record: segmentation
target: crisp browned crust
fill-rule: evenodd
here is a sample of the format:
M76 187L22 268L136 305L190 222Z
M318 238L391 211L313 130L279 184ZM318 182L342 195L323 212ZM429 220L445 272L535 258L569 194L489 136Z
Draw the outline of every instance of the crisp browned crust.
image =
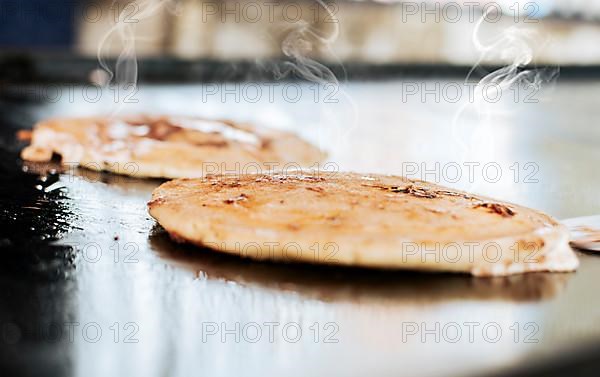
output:
M263 129L227 121L208 120L194 117L130 116L114 118L71 118L47 120L36 125L31 136L31 144L21 152L23 160L40 162L50 160L53 154L60 154L63 165L80 166L94 170L102 170L140 177L174 178L185 177L201 177L207 174L230 172L263 172L268 170L312 166L319 163L325 156L318 149L290 133L269 129Z
M181 179L165 183L155 190L149 205L150 214L176 239L251 258L389 268L406 268L427 270L467 272L479 276L493 276L535 271L573 271L579 262L568 244L567 230L549 216L528 208L450 189L425 182L390 176L316 172L299 174L288 173L235 176L218 176L201 179Z

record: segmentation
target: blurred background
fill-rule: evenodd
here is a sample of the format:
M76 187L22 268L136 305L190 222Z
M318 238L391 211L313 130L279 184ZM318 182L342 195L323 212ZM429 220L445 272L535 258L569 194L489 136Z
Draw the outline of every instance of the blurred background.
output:
M600 1L573 0L569 1L542 0L532 1L339 1L291 0L278 1L262 0L92 0L86 1L64 0L0 0L0 46L5 80L34 73L33 66L45 63L26 59L32 53L59 62L89 59L93 61L99 54L107 59L134 52L142 61L192 63L205 61L234 62L270 62L282 59L304 57L335 65L346 64L352 75L353 63L356 67L447 66L471 66L477 63L496 65L514 61L515 48L535 64L570 66L590 66L600 64L600 44L594 43L600 36ZM180 77L193 78L201 73L184 73L166 65L155 64L148 67L140 74L158 76L164 80ZM509 47L498 45L500 39L514 42L513 38L526 39L526 45ZM475 28L479 28L478 43L473 42ZM22 64L27 64L30 71L24 73ZM65 69L64 75L74 75L72 71Z

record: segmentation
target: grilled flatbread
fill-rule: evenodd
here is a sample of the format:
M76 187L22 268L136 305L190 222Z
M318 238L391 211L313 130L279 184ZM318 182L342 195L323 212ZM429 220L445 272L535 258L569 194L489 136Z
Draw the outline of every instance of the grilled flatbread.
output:
M397 268L470 273L477 276L499 276L534 271L573 271L578 265L578 260L568 244L568 234L566 228L550 217L531 209L403 177L346 173L325 173L316 171L309 173L280 173L236 176L231 175L175 180L163 184L154 191L149 206L149 212L174 240L188 242L220 251L260 260L319 263L384 268Z
M201 177L207 174L220 174L228 172L249 173L313 166L325 157L318 149L289 133L270 129L260 129L248 125L190 117L144 116L130 116L118 118L87 118L55 119L42 122L36 125L31 136L31 144L22 151L21 156L24 160L38 162L50 160L54 154L59 154L64 165L79 166L98 171L102 170L139 177L175 178L184 177Z

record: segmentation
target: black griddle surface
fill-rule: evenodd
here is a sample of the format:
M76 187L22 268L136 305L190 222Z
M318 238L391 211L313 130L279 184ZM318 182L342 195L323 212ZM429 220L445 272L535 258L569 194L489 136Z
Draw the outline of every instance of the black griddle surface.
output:
M224 370L245 375L272 374L284 372L352 374L367 367L381 373L404 368L412 374L435 375L444 370L449 374L596 375L599 345L595 294L600 274L600 260L593 255L581 254L582 268L575 274L536 274L490 279L479 279L461 275L374 271L360 269L256 263L173 243L147 214L145 204L158 180L140 180L82 170L61 172L58 165L25 164L17 157L22 144L14 139L17 130L31 127L42 104L3 101L0 123L0 230L0 326L0 364L4 375L184 375L186 370L208 375ZM525 343L522 332L516 341L507 335L498 342L452 343L402 338L403 323L444 324L450 321L476 321L500 324L505 331L515 323L522 328L531 323L538 327L532 343ZM279 340L254 343L242 336L241 341L205 338L206 323L230 326L268 322L301 324L306 335L298 342ZM320 334L316 342L309 328L316 322L322 331L328 323L338 328L330 344ZM100 327L103 335L97 340L80 332L84 326ZM462 368L469 363L480 365L474 369ZM65 330L77 323L72 335Z

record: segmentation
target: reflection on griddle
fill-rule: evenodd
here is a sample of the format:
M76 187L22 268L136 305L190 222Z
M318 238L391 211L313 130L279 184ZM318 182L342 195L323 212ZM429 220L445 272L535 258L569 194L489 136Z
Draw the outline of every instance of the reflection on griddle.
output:
M69 354L73 345L56 330L62 329L61 324L76 321L76 315L72 309L72 294L77 284L72 277L75 271L75 251L70 247L55 244L64 234L72 230L71 223L76 216L65 203L65 193L60 190L47 191L43 189L59 181L57 174L41 177L23 172L18 162L17 153L6 148L0 143L0 175L2 179L0 186L0 227L3 232L0 236L0 251L2 258L0 265L0 358L0 368L4 375L41 375L38 368L43 365L44 375L71 375L73 369Z
M556 273L536 273L516 275L507 277L477 278L460 274L381 270L332 266L321 266L298 263L290 264L253 261L172 241L164 229L156 224L150 235L150 243L163 259L176 266L185 268L200 276L204 276L209 279L222 279L243 284L257 284L267 288L298 293L309 298L327 301L373 301L377 302L400 301L433 303L457 300L489 300L534 301L552 298L563 289L572 274Z
M79 167L74 164L61 165L60 161L60 157L57 156L49 162L37 162L23 161L23 166L26 171L41 175L45 175L51 172L59 172L63 174L70 174L83 179L88 182L99 182L107 184L113 187L125 189L129 190L134 189L152 189L158 186L166 180L154 178L137 178L124 175L113 174L105 171L98 171Z

